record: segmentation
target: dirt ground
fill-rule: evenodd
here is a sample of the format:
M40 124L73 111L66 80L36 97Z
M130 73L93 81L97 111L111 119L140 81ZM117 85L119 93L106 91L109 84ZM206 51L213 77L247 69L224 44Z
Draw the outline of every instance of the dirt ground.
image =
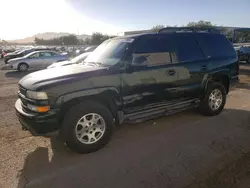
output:
M50 138L38 137L32 137L28 132L22 131L15 115L14 104L17 98L17 82L24 74L11 71L0 71L0 188L20 188L25 187L44 188L69 188L81 187L97 188L101 187L106 188L146 188L153 187L158 188L162 187L175 188L183 187L192 188L250 188L250 70L250 66L242 64L241 68L240 83L237 89L229 94L225 109L218 117L205 117L192 110L140 124L132 125L123 125L118 127L111 142L102 150L88 155L79 155L68 150L57 135ZM0 62L1 67L4 62Z

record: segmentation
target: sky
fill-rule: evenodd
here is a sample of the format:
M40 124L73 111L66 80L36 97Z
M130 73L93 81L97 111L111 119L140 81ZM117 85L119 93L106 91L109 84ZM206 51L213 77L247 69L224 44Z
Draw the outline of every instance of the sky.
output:
M246 27L250 27L250 0L162 0L0 0L0 14L1 18L0 39L10 40L15 39L19 39L31 36L38 33L49 32L68 32L78 34L90 34L93 32L101 32L107 34L115 34L126 31L149 29L158 24L165 25L184 25L191 21L197 21L201 20L210 21L214 24L227 26Z

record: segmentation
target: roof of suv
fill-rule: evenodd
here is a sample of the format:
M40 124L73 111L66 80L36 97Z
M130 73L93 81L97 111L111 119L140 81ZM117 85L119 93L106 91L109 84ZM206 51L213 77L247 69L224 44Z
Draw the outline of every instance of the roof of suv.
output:
M143 33L130 35L118 37L115 38L121 39L130 38L134 38L134 39L144 36L153 36L157 35L158 36L167 35L171 35L186 34L194 35L195 34L210 34L223 35L220 33L213 33L201 31L199 32L181 31L182 32L164 32L160 33L156 32L148 33Z

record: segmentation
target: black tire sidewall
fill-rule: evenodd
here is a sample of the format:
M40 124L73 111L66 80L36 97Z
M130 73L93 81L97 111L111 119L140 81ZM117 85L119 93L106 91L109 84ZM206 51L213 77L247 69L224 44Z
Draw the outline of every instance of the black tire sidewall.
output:
M212 82L208 84L207 89L205 95L202 100L200 107L201 112L205 115L210 116L218 115L224 108L226 101L226 96L227 96L225 88L221 83L213 82ZM216 89L219 89L221 91L222 95L222 103L220 107L216 110L212 110L209 105L209 97L212 91Z
M71 150L72 150L79 153L88 153L96 151L100 149L108 143L113 133L114 126L113 123L113 119L112 115L108 109L102 105L98 103L91 101L86 101L71 108L67 114L63 122L61 129L61 134L63 137L65 142ZM89 144L85 144L80 142L77 138L75 132L75 127L77 123L81 117L89 113L96 113L100 115L104 120L106 125L104 134L101 139L96 142L97 143Z

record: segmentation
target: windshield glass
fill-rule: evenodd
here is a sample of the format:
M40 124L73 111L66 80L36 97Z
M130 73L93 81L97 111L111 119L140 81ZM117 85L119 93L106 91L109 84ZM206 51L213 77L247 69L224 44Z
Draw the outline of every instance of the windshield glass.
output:
M132 38L128 38L124 39L113 39L105 41L100 45L86 58L84 62L87 63L92 63L90 62L98 63L109 66L114 65L120 61L124 55L130 43L134 41L133 40Z
M72 63L80 63L81 61L85 61L83 60L87 58L86 57L90 54L88 53L84 53L76 57L71 60Z

